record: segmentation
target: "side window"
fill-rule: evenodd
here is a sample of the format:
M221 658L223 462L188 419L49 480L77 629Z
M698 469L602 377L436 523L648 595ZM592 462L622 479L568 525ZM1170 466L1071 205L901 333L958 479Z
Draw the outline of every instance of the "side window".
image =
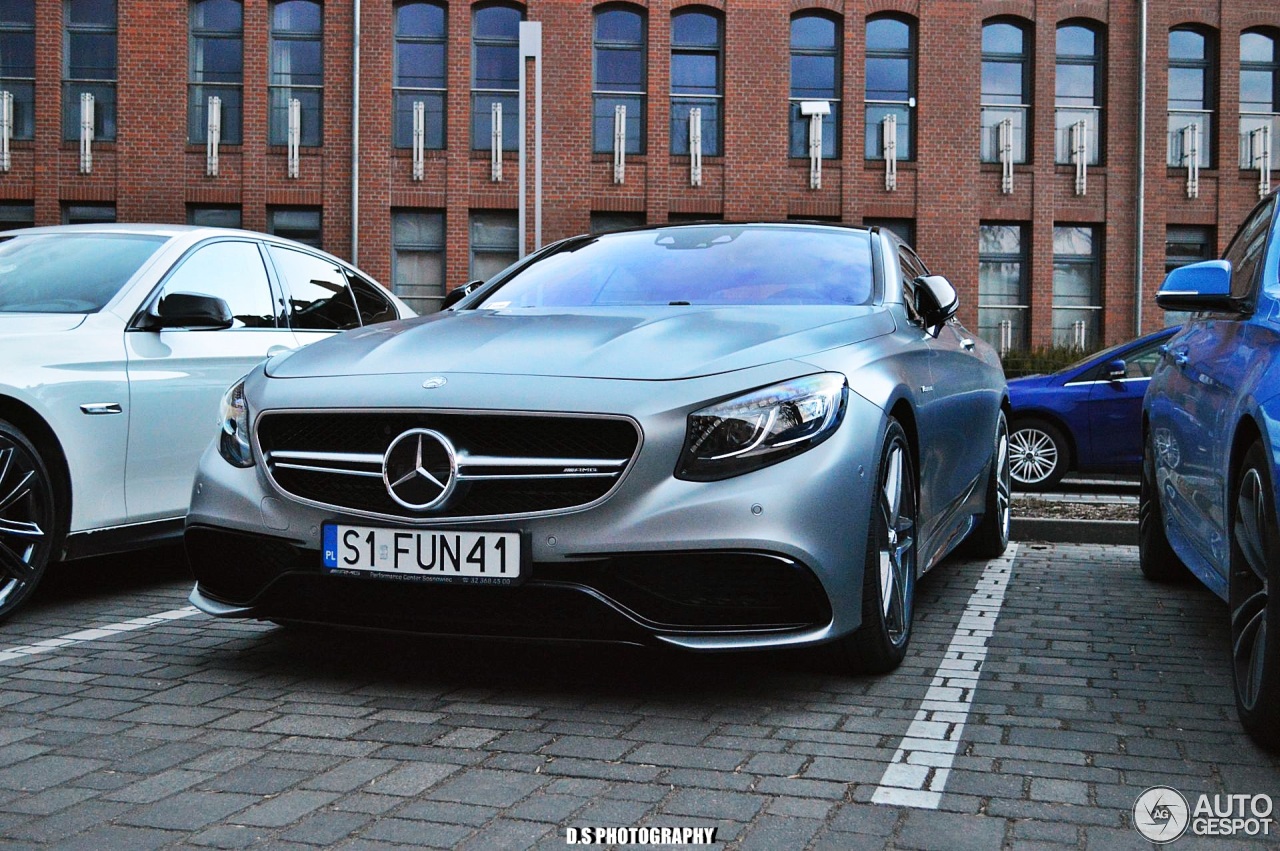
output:
M1151 377L1156 366L1161 361L1161 349L1167 343L1167 339L1163 339L1158 342L1140 350L1131 353L1126 359L1126 378L1147 378Z
M905 246L901 246L898 253L903 287L903 299L909 315L913 321L921 321L915 309L915 279L929 273L917 256Z
M398 314L394 305L379 288L370 282L353 273L348 272L348 281L354 294L361 325L368 325L398 319Z
M181 292L213 296L226 301L234 318L233 328L277 328L270 285L258 246L254 243L237 241L221 241L201 247L186 257L170 275L163 286L162 295Z
M300 330L337 331L360 327L360 318L347 283L344 270L332 262L311 254L279 246L271 245L269 249L273 261L288 290L289 322L292 328Z
M1248 298L1254 293L1258 267L1263 258L1272 215L1275 206L1273 202L1259 208L1240 230L1225 253L1224 258L1230 262L1232 267L1231 295L1236 298Z

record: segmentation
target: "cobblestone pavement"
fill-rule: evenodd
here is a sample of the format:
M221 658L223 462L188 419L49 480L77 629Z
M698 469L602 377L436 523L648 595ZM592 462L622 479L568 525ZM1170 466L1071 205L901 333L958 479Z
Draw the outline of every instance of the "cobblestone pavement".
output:
M934 677L987 564L952 560L921 582L913 651L899 671L879 678L843 676L818 652L695 657L630 649L492 644L284 629L269 624L222 622L183 612L189 583L174 553L60 567L30 606L1 628L0 655L0 848L228 848L565 848L567 828L653 826L716 827L719 847L856 849L1149 848L1129 822L1136 797L1151 785L1171 785L1192 800L1201 793L1280 795L1280 759L1260 753L1240 732L1231 701L1224 606L1196 584L1157 588L1139 578L1135 549L1021 543L999 611L949 775L929 774L942 793L935 809L872 803L900 744L935 722L916 721ZM1186 836L1173 848L1222 847L1226 842ZM1229 843L1233 847L1275 847L1275 836Z

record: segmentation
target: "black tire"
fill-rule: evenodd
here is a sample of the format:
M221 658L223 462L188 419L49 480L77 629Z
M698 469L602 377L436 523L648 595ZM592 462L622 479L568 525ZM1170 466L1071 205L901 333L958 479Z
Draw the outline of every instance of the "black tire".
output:
M1166 535L1155 475L1155 447L1149 435L1144 447L1140 486L1139 507L1139 566L1144 576L1153 582L1168 583L1184 581L1189 577L1189 572L1169 543Z
M1238 713L1242 726L1258 744L1270 750L1280 750L1280 522L1272 497L1271 466L1261 442L1255 442L1246 452L1233 483L1230 541L1229 604L1233 683Z
M1056 485L1070 468L1072 460L1069 443L1058 427L1044 420L1030 418L1016 421L1010 435L1010 461L1012 482L1018 489L1036 491L1049 489Z
M1009 452L1009 432L1004 412L1000 411L998 419L986 491L984 514L980 522L970 534L965 544L965 550L970 554L980 558L997 558L1005 552L1009 542L1011 519L1011 474Z
M52 560L60 539L52 480L37 448L16 427L0 419L0 622L10 616L34 590Z
M897 668L905 656L912 629L917 559L918 518L916 480L910 447L903 429L896 420L890 418L882 444L867 536L862 596L862 624L858 630L841 640L839 649L844 661L857 673L884 673Z

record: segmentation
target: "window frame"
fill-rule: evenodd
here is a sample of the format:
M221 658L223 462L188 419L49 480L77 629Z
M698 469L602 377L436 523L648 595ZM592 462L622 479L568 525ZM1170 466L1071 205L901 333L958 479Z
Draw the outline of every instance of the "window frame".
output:
M516 104L518 100L520 63L519 58L519 23L525 21L526 13L524 7L514 3L496 2L474 6L471 10L471 76L470 80L471 118L470 122L471 150L491 150L492 138L481 132L481 124L492 128L491 111L478 111L477 105L482 98L488 95L490 106L497 98L503 102L502 152L517 151L519 146L519 125ZM510 89L478 88L476 75L478 70L477 49L483 47L497 47L515 50L517 71L516 86ZM481 36L476 33L481 14L494 9L505 9L514 11L519 15L515 36Z
M1089 133L1089 155L1086 161L1088 165L1097 166L1105 163L1106 39L1106 27L1094 19L1074 18L1059 22L1055 30L1055 89L1054 98L1055 120L1055 164L1071 165L1071 124L1059 125L1064 113L1089 111L1094 118ZM1088 105L1060 103L1057 85L1060 76L1059 69L1064 66L1088 67L1093 69L1093 88ZM1093 53L1088 56L1060 53L1057 44L1063 29L1078 28L1088 31L1094 39Z
M295 90L316 95L314 107L303 106L298 147L322 147L324 138L324 87L325 65L324 39L325 33L324 20L325 6L317 0L272 0L268 7L268 69L267 78L268 100L268 144L274 146L288 145L287 104ZM315 42L319 49L319 84L294 83L292 69L288 72L290 81L286 83L273 82L276 72L273 66L278 42ZM277 29L275 21L277 8L286 3L304 3L318 9L320 25L318 32ZM314 134L308 134L307 114L314 109ZM284 94L283 121L277 118L282 108L274 104L280 94Z
M838 160L842 156L843 38L844 24L842 16L825 10L809 8L793 13L789 19L789 58L791 65L789 73L788 122L788 153L791 158L808 158L810 117L799 113L801 101L823 100L830 104L831 111L822 121L823 159ZM797 96L794 66L796 56L825 57L833 58L832 95L828 97ZM795 43L795 26L798 21L809 18L823 20L833 25L834 31L831 47L797 47Z
M243 145L244 27L244 12L242 0L228 0L240 8L240 26L238 30L222 30L205 27L197 28L195 21L197 7L217 0L192 0L188 4L188 141L192 144L205 144L207 140L207 99L210 95L205 93L206 89L233 90L235 94L235 118L233 122L228 121L228 106L226 97L222 97L221 143L229 145ZM198 42L211 40L238 41L240 49L239 82L206 82L197 78L195 63Z
M624 100L639 102L638 115L633 117L628 109L626 154L640 156L647 152L648 47L649 33L647 10L627 3L609 3L593 8L592 13L592 98L593 104L592 153L612 153L614 149L613 140L613 110L601 113L602 102ZM636 91L604 89L600 86L599 73L602 51L634 51L639 54L641 66L639 87ZM640 39L638 43L601 40L599 26L602 15L618 12L626 13L636 17L640 27Z
M1170 27L1168 33L1169 42L1173 41L1174 33L1183 32L1193 33L1202 39L1204 44L1203 59L1173 58L1171 49L1167 54L1166 78L1172 80L1173 70L1196 70L1202 72L1203 94L1200 107L1196 109L1174 108L1173 103L1173 86L1169 86L1169 98L1166 104L1166 117L1171 118L1175 114L1200 113L1207 117L1207 126L1201 130L1201 168L1214 169L1218 161L1218 151L1215 143L1219 79L1218 70L1218 35L1216 30L1198 24L1186 23ZM1186 168L1181 162L1173 163L1173 132L1181 133L1181 128L1175 131L1170 120L1169 140L1167 165L1172 168ZM1179 102L1191 99L1178 98ZM1203 156L1207 147L1208 156Z
M30 52L32 57L31 76L0 76L0 88L10 91L13 96L13 133L11 138L15 141L34 141L34 131L36 120L35 95L36 67L35 63L36 39L34 0L31 1L32 21L30 25L17 22L0 22L0 34L7 37L29 39Z
M391 290L394 294L420 314L438 311L448 293L446 211L438 208L396 208L391 210ZM419 284L401 281L399 271L400 256L401 252L417 254L439 254L441 267L440 290L439 295L414 295L399 292L401 285L415 286ZM405 243L397 241L396 217L409 215L439 216L440 225L440 238L438 242L413 242ZM434 310L421 310L413 303L420 301L433 306Z
M480 280L476 271L476 258L478 254L512 254L517 262L519 258L519 219L517 211L501 209L471 209L468 215L468 276L470 280ZM475 238L477 219L486 216L499 216L510 216L515 226L515 239L510 246L479 242ZM495 276L485 279L486 283Z
M323 250L323 236L324 216L322 207L314 206L274 205L267 208L267 234L290 240L317 250ZM289 212L300 212L315 213L317 217L315 243L304 240L287 232L282 234L276 221L277 215Z
M877 13L866 17L864 28L864 159L871 161L884 161L882 135L876 145L879 154L868 155L873 125L879 129L882 119L872 122L870 117L873 109L896 106L907 113L908 123L906 146L899 140L897 154L898 161L914 161L916 157L916 99L918 95L918 58L919 30L917 20L910 16L897 13ZM893 101L868 98L869 75L866 71L866 62L872 59L906 59L908 63L908 97L906 101ZM893 21L907 26L909 44L906 49L892 48L871 48L870 43L870 33L871 23L884 20Z
M686 103L691 110L707 103L716 107L715 119L708 134L708 122L704 119L702 123L702 152L704 157L723 156L724 140L725 60L725 15L716 8L695 5L679 7L671 12L671 38L669 60L671 71L669 154L676 156L689 156L688 124L687 111L684 120L677 119L676 108ZM716 64L715 94L676 92L673 72L677 56L714 56ZM675 40L676 20L682 16L703 15L716 23L716 41L714 46L707 43L678 44ZM676 132L677 124L686 129L683 133Z
M1031 332L1030 311L1031 280L1030 271L1030 242L1031 224L1024 221L1010 221L992 220L979 222L978 269L978 286L977 301L979 334L983 331L982 315L984 310L1018 311L1022 318L1016 339L1011 339L1008 351L1024 351L1029 349ZM1013 304L1001 304L983 303L984 294L982 269L983 263L1018 264L1018 302ZM997 251L984 251L982 247L982 229L995 227L1017 228L1018 248L1017 252ZM999 350L1003 341L986 337L987 341Z
M393 27L392 87L393 114L392 123L393 148L408 149L413 147L412 106L408 113L408 129L407 138L401 136L402 112L399 107L402 97L421 94L428 117L438 114L439 139L435 140L428 120L423 149L442 150L447 146L448 119L447 98L449 75L448 62L449 9L444 3L427 0L402 0L392 5ZM439 77L443 84L439 87L409 86L402 83L400 77L400 54L403 44L441 45L443 49ZM403 9L414 6L425 6L439 9L443 17L444 26L441 35L405 35L400 32L400 14ZM429 107L434 101L440 105L438 111Z
M1015 126L1020 135L1013 158L1014 164L1028 164L1032 162L1032 146L1029 142L1030 132L1034 124L1034 47L1035 23L1020 17L1010 16L998 16L982 21L982 42L989 27L1004 25L1012 26L1020 31L1022 44L1020 52L990 51L980 45L979 107L983 118L988 109L998 112L1019 112L1022 120L1021 127ZM1020 68L1021 90L1018 104L1007 104L987 100L988 93L982 89L987 64L1017 64ZM980 153L980 162L1001 162L998 146L993 145L991 155ZM985 143L988 128L995 128L998 124L988 124L980 118Z
M1280 146L1280 26L1256 26L1244 29L1240 34L1241 43L1239 77L1241 82L1239 94L1240 136L1240 160L1239 165L1241 170L1253 170L1258 167L1254 160L1251 134L1256 128L1248 125L1264 126L1269 122L1271 129L1272 170L1280 166L1280 157L1276 154ZM1269 112L1245 108L1243 79L1246 72L1271 74L1271 102ZM1244 59L1243 43L1246 36L1262 36L1271 42L1272 58L1270 62L1264 62ZM1248 101L1250 106L1258 102Z
M63 0L62 65L62 133L64 141L75 141L80 139L80 94L89 91L95 97L94 122L94 141L114 142L117 134L117 89L119 77L119 6L117 0L112 0L113 24L72 23L71 9L78 0ZM71 77L73 35L106 35L112 38L113 63L110 77Z
M1104 327L1103 249L1102 240L1106 225L1093 222L1055 222L1052 229L1090 229L1090 254L1058 254L1055 245L1052 255L1053 269L1055 278L1059 266L1088 267L1090 271L1090 298L1093 303L1086 305L1065 305L1059 308L1056 279L1053 283L1051 292L1053 313L1060 311L1088 311L1096 317L1096 339L1092 341L1086 336L1084 349L1096 348L1103 341ZM1073 346L1072 342L1058 343L1058 326L1055 318L1051 325L1055 345Z

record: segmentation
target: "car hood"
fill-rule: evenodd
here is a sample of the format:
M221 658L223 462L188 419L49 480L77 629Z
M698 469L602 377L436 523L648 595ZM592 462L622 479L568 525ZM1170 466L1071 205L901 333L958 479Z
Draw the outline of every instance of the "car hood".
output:
M468 310L379 325L342 334L269 362L266 371L273 378L376 375L402 373L478 373L649 380L690 378L721 373L804 356L893 332L895 321L884 308L823 306L743 307L673 307L604 309Z
M1042 374L1023 377L1009 380L1008 385L1011 391L1016 390L1026 390L1050 385L1058 383L1054 375L1047 375Z
M73 330L83 324L86 318L84 314L0 313L0 338L22 335L27 336Z

